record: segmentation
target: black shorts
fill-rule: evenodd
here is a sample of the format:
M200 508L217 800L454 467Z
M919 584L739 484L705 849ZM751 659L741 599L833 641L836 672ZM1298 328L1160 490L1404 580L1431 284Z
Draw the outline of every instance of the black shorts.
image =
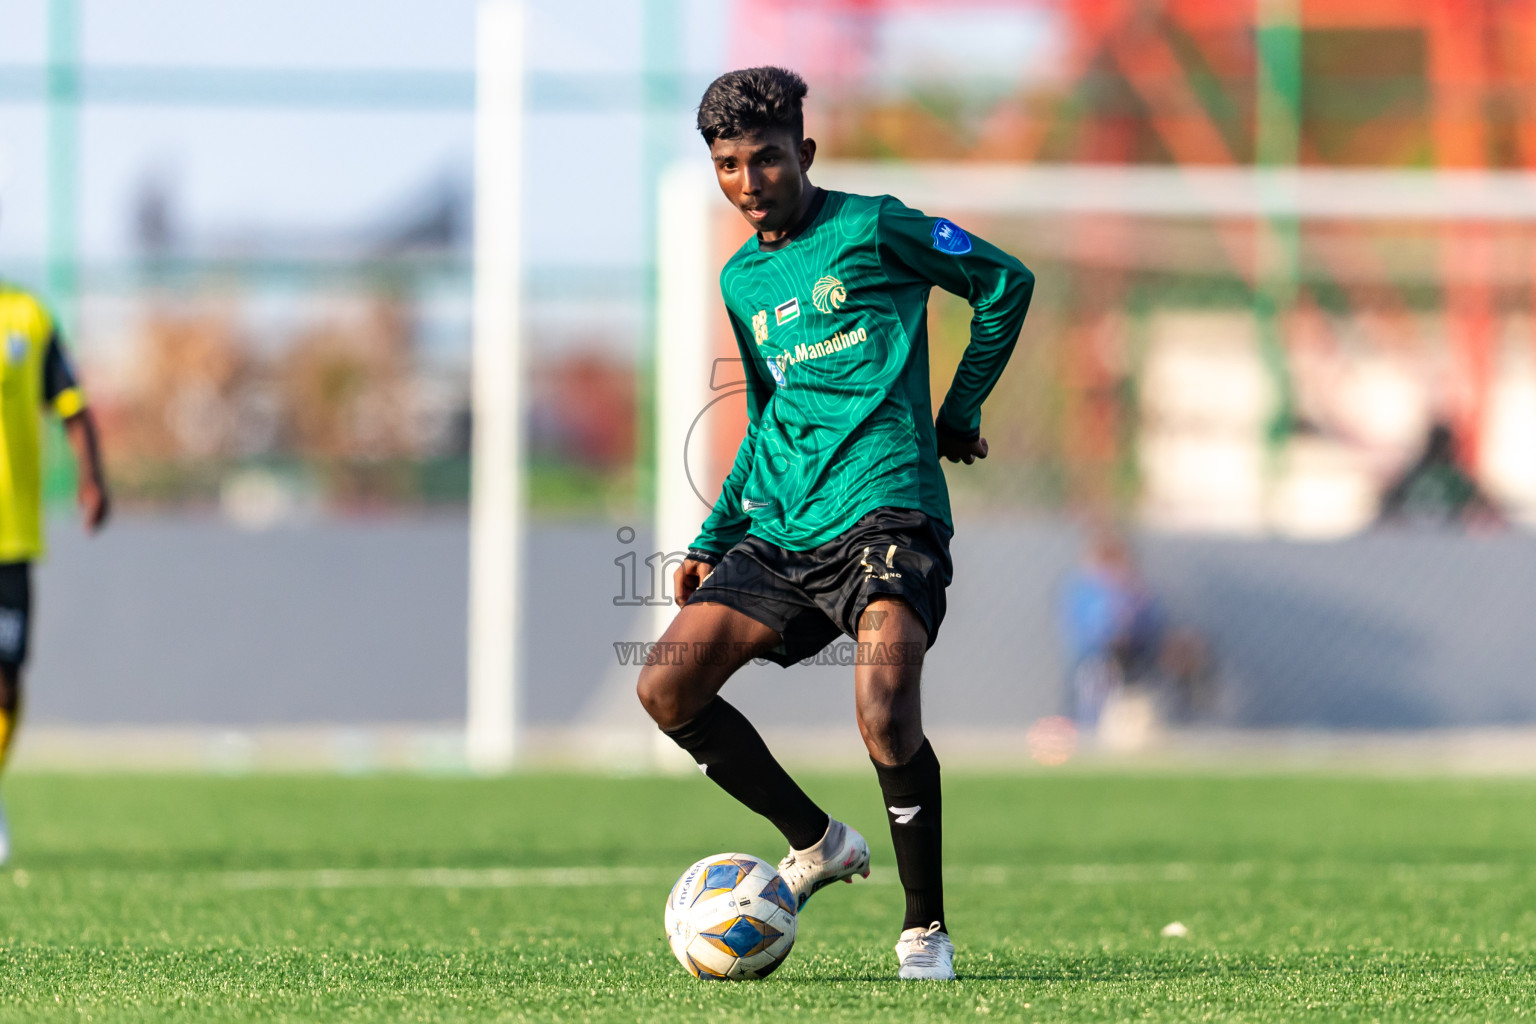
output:
M31 564L27 562L0 563L0 666L13 669L21 666L26 660L30 627L31 585Z
M946 612L945 591L953 576L948 544L953 532L942 522L916 510L882 507L869 512L842 534L808 551L790 551L751 534L727 552L689 601L724 604L777 631L782 644L764 657L786 667L811 657L844 634L857 640L859 619L870 599L887 596L905 599L924 623L931 648Z

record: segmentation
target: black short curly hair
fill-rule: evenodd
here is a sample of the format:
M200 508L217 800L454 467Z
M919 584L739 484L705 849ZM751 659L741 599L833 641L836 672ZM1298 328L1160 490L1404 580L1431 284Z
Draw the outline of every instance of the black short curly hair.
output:
M799 141L804 135L802 101L809 90L805 82L796 72L774 66L764 66L733 71L719 77L706 89L698 109L697 127L708 145L720 138L734 139L766 129L789 128Z

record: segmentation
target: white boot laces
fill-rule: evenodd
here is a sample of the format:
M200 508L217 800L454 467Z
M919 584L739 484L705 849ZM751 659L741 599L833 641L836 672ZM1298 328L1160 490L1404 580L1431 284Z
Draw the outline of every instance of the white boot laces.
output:
M903 961L907 965L923 968L934 967L939 964L939 950L937 941L931 941L940 930L940 922L933 922L927 929L903 940L907 953Z

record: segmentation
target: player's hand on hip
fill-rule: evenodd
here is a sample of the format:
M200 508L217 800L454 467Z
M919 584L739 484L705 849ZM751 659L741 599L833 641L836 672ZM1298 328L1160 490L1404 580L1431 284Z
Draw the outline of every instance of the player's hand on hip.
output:
M982 437L971 440L963 440L941 434L938 438L939 455L952 462L963 462L968 465L973 464L975 460L987 458L989 449L986 439Z
M686 559L674 574L674 591L676 603L681 606L685 603L712 572L714 567L708 563L693 559Z

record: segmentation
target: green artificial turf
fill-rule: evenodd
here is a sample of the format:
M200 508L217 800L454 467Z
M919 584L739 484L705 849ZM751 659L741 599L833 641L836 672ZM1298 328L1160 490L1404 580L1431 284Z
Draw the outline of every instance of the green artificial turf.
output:
M13 775L5 784L16 854L0 875L0 1021L709 1020L1379 1021L1518 1020L1536 1016L1536 790L1532 781L1035 775L990 779L953 773L945 780L950 924L959 949L957 984L896 982L893 951L902 904L874 778L807 778L813 796L866 832L876 853L874 878L821 892L802 915L797 945L786 965L767 981L731 984L696 982L673 961L661 934L662 905L673 877L699 856L739 849L777 860L779 837L696 776L661 779L532 775L501 779ZM1190 929L1185 939L1159 935L1175 919Z

